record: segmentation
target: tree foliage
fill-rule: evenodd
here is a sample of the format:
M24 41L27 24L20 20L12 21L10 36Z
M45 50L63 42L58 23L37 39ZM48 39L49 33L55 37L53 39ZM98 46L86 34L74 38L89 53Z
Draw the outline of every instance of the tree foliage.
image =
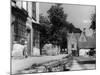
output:
M41 14L40 15L40 20L39 20L42 30L40 33L40 50L42 48L44 44L48 41L50 30L50 26L51 28L49 19Z
M47 42L48 41L54 44L62 46L60 47L62 48L66 48L67 46L67 33L70 32L70 33L73 32L79 32L80 30L80 29L73 27L75 26L71 23L67 22L67 14L64 13L63 8L62 6L61 8L61 4L56 4L52 6L51 7L47 12L48 13L48 17L42 16L44 15L40 15L40 23L43 27L44 29L45 27L45 30L41 32L41 41L43 45L43 42Z
M64 14L63 7L61 7L61 4L55 4L57 5L53 5L47 12L49 14L48 18L49 16L50 21L53 25L55 27L61 27L62 26L62 22L65 21L66 21L67 14L66 16L65 12Z
M90 29L91 27L94 31L96 28L96 13L95 13L93 14L92 14L91 18L92 22L91 20L91 24Z
M50 36L49 40L55 44L57 44L61 46L62 48L64 45L64 49L67 45L67 44L63 44L66 42L67 43L67 25L69 23L66 22L67 16L68 15L64 13L63 8L62 6L61 8L61 4L56 4L52 6L51 7L47 12L48 13L48 17L50 21L52 24L50 31Z

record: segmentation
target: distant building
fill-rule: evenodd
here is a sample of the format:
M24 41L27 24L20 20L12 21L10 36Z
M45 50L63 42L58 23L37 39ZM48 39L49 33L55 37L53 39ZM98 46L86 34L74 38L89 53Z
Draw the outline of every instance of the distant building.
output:
M92 36L85 36L85 33L83 37L85 37L86 40L84 41L80 41L79 39L78 44L78 48L81 49L87 49L96 48L96 37L94 32ZM81 37L80 36L80 38L81 38Z
M80 33L69 33L68 36L67 41L68 39L68 47L67 45L68 49L68 54L72 53L72 49L73 50L77 51L78 49L78 42L80 35Z
M79 55L79 50L82 49L91 49L91 48L95 49L96 47L96 37L95 33L91 36L86 36L84 31L80 33L69 33L67 38L68 40L68 51L69 55L72 51L72 50L76 50L76 51Z

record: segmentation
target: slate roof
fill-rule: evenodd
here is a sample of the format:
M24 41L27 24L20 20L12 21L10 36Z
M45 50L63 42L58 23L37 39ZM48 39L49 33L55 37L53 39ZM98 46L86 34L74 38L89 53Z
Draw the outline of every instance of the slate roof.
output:
M74 35L77 41L78 47L79 48L87 49L90 48L96 48L96 38L95 34L92 36L88 37L84 35L86 37L86 41L84 42L79 41L79 39L81 35L80 33L74 33ZM68 34L69 37L68 38L72 37L71 36L71 34Z
M96 37L86 37L87 42L86 40L86 42L82 42L78 41L78 47L81 48L96 48Z

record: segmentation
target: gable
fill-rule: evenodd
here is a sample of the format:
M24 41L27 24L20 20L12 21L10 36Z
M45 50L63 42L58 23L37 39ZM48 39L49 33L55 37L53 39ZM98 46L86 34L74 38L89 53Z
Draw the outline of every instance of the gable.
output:
M79 37L79 42L86 42L87 41L86 38L85 34L82 32L80 38Z
M90 36L92 37L86 37L85 35L86 41L87 42L82 42L78 41L78 47L81 48L96 48L96 37Z

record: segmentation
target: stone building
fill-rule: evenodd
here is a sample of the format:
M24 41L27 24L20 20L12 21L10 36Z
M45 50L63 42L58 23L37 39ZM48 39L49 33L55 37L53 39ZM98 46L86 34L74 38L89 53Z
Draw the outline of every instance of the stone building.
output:
M78 49L78 40L80 36L80 33L69 33L68 36L67 40L68 38L68 47L67 45L68 49L68 54L72 53L72 49L73 50L77 51Z
M26 39L25 33L26 27L26 23L28 15L27 11L26 11L22 8L18 7L17 3L15 2L17 1L12 1L11 12L11 35L12 45L14 40L15 41L20 42L21 39L23 39L21 38Z
M35 47L39 48L39 30L35 29L37 28L34 28L33 24L34 25L36 26L36 24L38 28L39 24L39 3L34 2L22 1L12 0L11 3L11 45L13 45L14 40L15 41L21 43L19 42L23 39L27 41L27 46L28 50L27 48L28 52L27 50L29 56L31 56L33 53L33 47ZM14 46L10 46L12 47Z
M68 52L69 54L73 52L71 51L74 50L78 53L76 53L78 56L81 49L85 50L90 49L95 49L96 47L96 37L94 32L91 36L86 36L86 35L85 31L80 32L82 33L69 33L67 38L68 40Z

